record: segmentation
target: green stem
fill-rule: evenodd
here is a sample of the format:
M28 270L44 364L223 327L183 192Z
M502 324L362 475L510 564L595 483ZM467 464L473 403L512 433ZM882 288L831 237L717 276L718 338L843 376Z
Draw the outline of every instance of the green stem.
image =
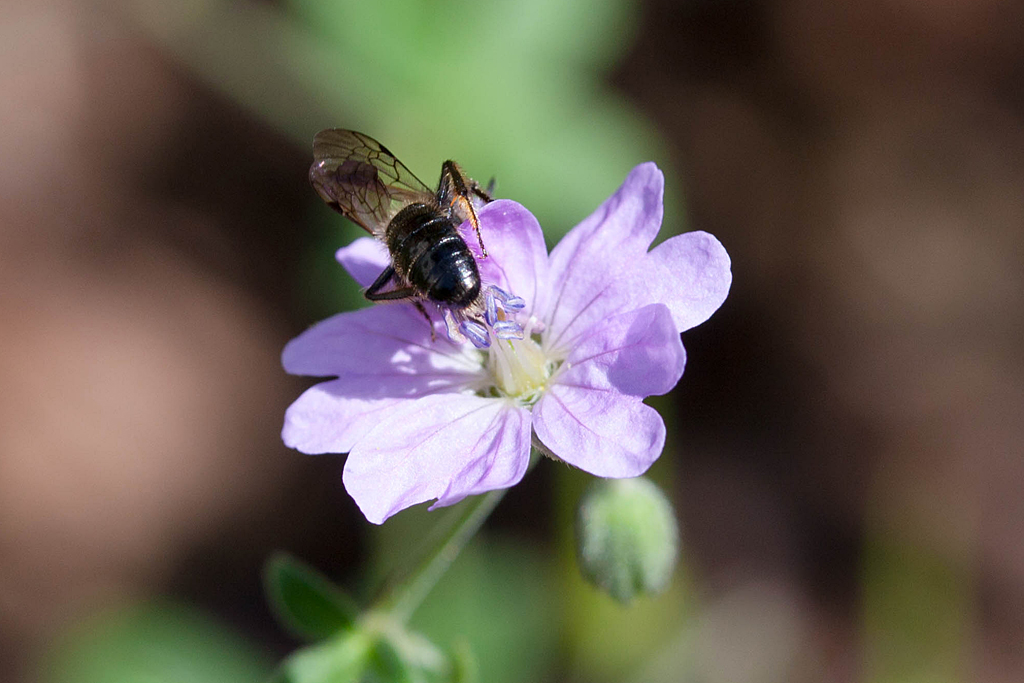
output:
M371 613L385 615L393 622L406 623L469 541L475 534L506 493L506 489L502 489L472 497L462 503L460 512L440 537L432 550L426 553L420 564L400 581L397 586L387 592L374 606ZM542 456L534 444L527 473L532 470Z
M463 509L451 526L444 533L436 547L426 555L420 564L393 590L389 592L378 602L373 611L385 613L398 622L405 624L468 542L475 534L505 494L505 490L495 490L483 495L474 496L463 503Z

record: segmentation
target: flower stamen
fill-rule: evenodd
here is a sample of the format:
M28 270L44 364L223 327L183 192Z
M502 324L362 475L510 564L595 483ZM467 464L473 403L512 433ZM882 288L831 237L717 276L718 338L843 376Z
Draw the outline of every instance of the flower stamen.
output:
M491 346L490 334L492 331L497 339L514 340L523 339L525 335L522 327L511 315L525 307L525 301L494 286L488 286L483 297L482 322L479 302L472 308L455 310L444 308L443 315L449 339L456 343L462 343L468 340L478 349L485 349Z
M462 321L458 329L478 348L482 349L490 347L490 342L487 328L483 325L476 321L467 319Z
M499 300L505 310L518 311L525 308L525 300L519 297L504 291L496 286L491 285L489 288L491 295Z
M531 338L503 339L491 346L488 356L488 368L497 390L503 395L519 399L526 404L533 404L544 389L553 369L538 343Z

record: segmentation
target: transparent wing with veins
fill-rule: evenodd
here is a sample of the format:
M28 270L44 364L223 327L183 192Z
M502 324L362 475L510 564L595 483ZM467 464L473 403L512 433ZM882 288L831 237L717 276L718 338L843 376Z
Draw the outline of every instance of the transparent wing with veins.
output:
M383 145L366 135L346 129L327 129L316 134L313 141L314 161L309 172L310 182L327 204L379 239L383 239L385 229L397 212L412 202L435 203L435 192L423 183Z

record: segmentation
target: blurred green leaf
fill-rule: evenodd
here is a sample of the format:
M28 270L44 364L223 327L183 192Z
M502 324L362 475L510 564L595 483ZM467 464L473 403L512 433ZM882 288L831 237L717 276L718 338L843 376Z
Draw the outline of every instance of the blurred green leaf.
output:
M271 669L268 662L239 636L200 612L170 603L154 603L133 605L96 614L76 624L58 640L52 651L42 660L39 680L45 683L249 683L266 679Z
M385 638L376 643L372 653L372 665L369 676L373 680L378 680L384 683L419 683L420 681L437 680L436 677L432 677L410 665L395 646Z
M556 3L545 0L523 0L513 3L472 0L379 0L375 2L318 2L314 0L296 0L292 2L323 37L358 52L396 78L410 73L420 78L434 80L444 77L445 71L438 72L437 66L452 65L455 57L463 55L461 75L469 83L475 84L482 78L493 76L503 63L527 60L545 64L569 63L606 66L619 57L635 32L634 14L630 12L633 3L619 0L562 0ZM469 56L480 56L488 59L472 60Z
M328 579L311 567L286 553L277 553L268 560L264 572L264 583L269 602L275 614L286 628L299 637L313 641L329 637L351 626L358 614L358 609L353 600Z
M381 633L381 639L376 655L380 670L386 673L392 660L397 658L416 680L447 681L451 679L452 666L448 657L433 643L421 634L409 631L403 627L395 626Z
M355 629L312 646L301 649L286 659L281 668L287 683L336 683L357 682L367 680L373 662L375 639L371 634Z
M431 643L418 634L408 632L396 624L390 624L379 630L363 624L350 631L299 651L288 658L281 667L282 680L288 683L344 683L349 681L363 683L447 683L452 680L453 666L447 657Z
M479 662L473 653L469 644L465 638L461 638L456 641L452 647L453 674L452 679L453 683L478 683L480 680Z

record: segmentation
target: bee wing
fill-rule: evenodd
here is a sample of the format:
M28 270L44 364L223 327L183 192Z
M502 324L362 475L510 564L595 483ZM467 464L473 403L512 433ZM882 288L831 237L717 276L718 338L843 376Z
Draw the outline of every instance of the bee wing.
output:
M404 206L414 201L433 202L435 193L423 183L383 145L366 135L346 129L325 129L316 134L313 141L314 161L309 171L310 182L327 204L382 240L384 231L395 214Z

